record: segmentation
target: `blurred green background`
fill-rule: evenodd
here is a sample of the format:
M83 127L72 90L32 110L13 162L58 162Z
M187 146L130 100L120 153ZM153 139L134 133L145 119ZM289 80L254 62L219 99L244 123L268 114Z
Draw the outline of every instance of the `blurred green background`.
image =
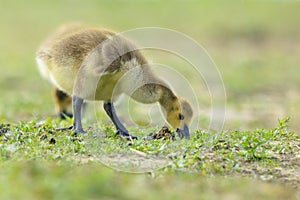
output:
M297 131L299 127L300 110L299 106L300 92L299 66L300 40L300 3L291 1L225 1L163 1L81 1L77 0L61 1L19 1L1 0L0 12L1 16L0 63L1 70L0 77L0 118L15 121L22 119L43 118L54 114L53 105L50 95L50 87L48 83L42 80L36 67L35 59L35 52L43 40L59 25L70 22L81 22L111 29L118 32L134 28L151 26L168 28L176 30L190 36L200 43L208 52L218 67L224 80L227 94L227 104L225 129L271 127L275 126L277 119L286 116L292 116L291 127ZM151 59L162 62L171 62L168 56L150 54ZM201 97L209 99L208 94L204 93Z

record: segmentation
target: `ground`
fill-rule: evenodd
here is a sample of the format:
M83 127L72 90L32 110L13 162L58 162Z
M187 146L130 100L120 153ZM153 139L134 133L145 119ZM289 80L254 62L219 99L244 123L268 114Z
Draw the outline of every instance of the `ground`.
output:
M108 199L122 198L127 199L155 199L159 197L180 199L184 197L211 199L299 199L300 175L299 103L300 98L299 59L300 48L299 1L246 1L222 3L215 1L189 1L185 3L178 1L144 1L140 2L114 1L66 1L59 3L51 1L30 1L22 2L2 0L0 10L1 15L0 64L0 148L1 171L0 175L2 191L0 195L2 199L95 199L101 196ZM60 131L55 128L71 125L72 120L61 121L57 119L50 93L51 87L39 74L34 60L35 52L44 38L60 24L76 21L96 25L120 31L141 27L162 27L176 30L189 36L202 45L212 58L221 74L226 92L226 115L223 130L208 129L211 104L211 98L204 81L195 79L189 70L189 63L174 55L159 51L149 50L145 51L148 58L154 62L168 65L180 72L189 80L192 87L197 89L196 98L199 103L199 121L191 131L192 137L190 141L180 140L128 141L115 137L113 126L101 110L101 103L87 107L84 125L89 132L88 136L76 135L71 131ZM149 116L144 116L144 121L138 118L141 105L130 104L132 121L126 121L126 116L120 115L132 132L141 138L159 130L163 124L152 126ZM218 136L211 142L212 136ZM119 172L128 170L132 173ZM185 92L179 88L178 93ZM177 80L168 80L173 83ZM98 133L99 137L92 135Z

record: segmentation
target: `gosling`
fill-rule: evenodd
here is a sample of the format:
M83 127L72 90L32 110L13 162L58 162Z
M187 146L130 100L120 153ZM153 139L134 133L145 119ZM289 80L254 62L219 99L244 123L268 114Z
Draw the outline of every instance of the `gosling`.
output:
M72 101L72 105L74 118L73 128L76 133L81 134L87 133L82 126L81 120L83 101L104 101L103 108L116 127L116 133L125 138L137 139L137 137L130 134L120 121L116 113L113 102L122 94L126 94L136 101L148 104L157 102L161 105L166 120L176 131L180 138L190 138L189 129L188 127L191 121L193 113L190 104L182 98L177 96L163 80L155 75L151 70L146 59L133 43L127 39L113 32L108 30L78 25L67 25L61 27L42 44L36 55L36 59L42 76L53 84L55 88L53 94L59 112L65 115L72 115L66 112L66 108Z

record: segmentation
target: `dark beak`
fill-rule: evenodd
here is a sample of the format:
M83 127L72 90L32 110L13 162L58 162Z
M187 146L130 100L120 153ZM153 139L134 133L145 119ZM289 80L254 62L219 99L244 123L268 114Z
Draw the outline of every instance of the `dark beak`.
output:
M185 124L183 129L177 129L176 131L179 137L182 138L190 139L189 129L187 125Z

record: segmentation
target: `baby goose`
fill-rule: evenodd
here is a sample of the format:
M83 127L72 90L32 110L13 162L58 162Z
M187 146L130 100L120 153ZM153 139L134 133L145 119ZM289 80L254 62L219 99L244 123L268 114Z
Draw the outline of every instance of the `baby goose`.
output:
M193 113L190 104L185 100L176 96L166 83L155 75L150 68L147 61L140 51L136 49L133 43L111 31L95 28L73 25L70 25L62 27L47 40L38 51L36 59L42 75L61 91L72 97L74 121L73 127L76 133L85 133L81 123L81 111L84 100L100 100L104 101L104 109L112 121L116 128L117 132L121 137L132 138L138 138L129 134L127 129L122 124L118 118L113 103L123 92L135 100L146 104L151 103L159 102L164 111L166 120L177 132L181 138L190 138L188 124L189 126ZM117 82L120 87L115 89ZM134 91L130 89L137 87Z

